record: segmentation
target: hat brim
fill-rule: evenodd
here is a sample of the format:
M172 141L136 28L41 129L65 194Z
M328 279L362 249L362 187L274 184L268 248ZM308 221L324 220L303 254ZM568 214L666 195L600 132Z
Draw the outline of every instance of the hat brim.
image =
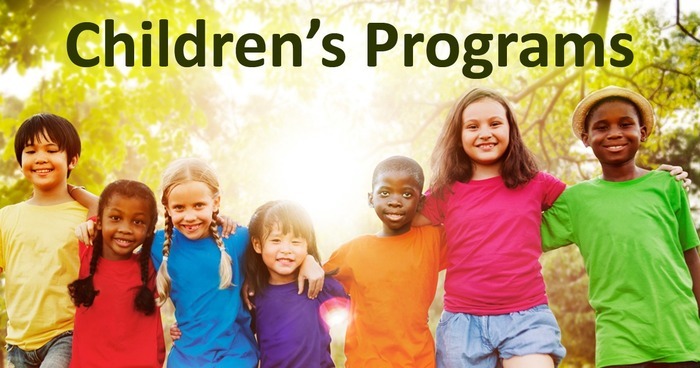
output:
M626 99L636 105L640 114L641 123L646 127L646 136L651 135L655 124L655 118L652 107L648 100L641 95L628 89L615 86L609 86L593 92L586 96L577 106L572 116L572 129L575 135L580 139L584 128L586 119L592 107L602 100L611 97L617 97Z

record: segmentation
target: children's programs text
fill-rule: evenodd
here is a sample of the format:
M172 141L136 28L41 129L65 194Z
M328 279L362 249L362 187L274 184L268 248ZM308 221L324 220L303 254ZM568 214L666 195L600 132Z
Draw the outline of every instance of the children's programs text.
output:
M204 19L196 20L195 31L170 37L168 19L160 19L155 30L153 22L146 20L141 23L142 33L139 37L117 32L114 19L106 19L102 25L90 22L83 22L73 26L67 35L66 48L70 61L79 67L115 66L115 48L124 48L124 66L133 68L137 55L141 66L148 67L154 65L153 54L157 54L157 66L166 67L171 61L171 51L177 64L183 67L207 67L207 59L215 67L223 66L225 57L234 58L242 67L263 67L271 56L272 67L292 66L302 67L302 46L306 40L318 41L326 54L320 61L323 66L332 68L342 66L346 59L346 53L342 46L345 38L341 33L320 33L321 21L315 17L309 21L309 29L301 35L295 33L273 34L270 41L255 33L245 33L236 37L231 33L209 33ZM382 54L402 50L404 67L412 67L418 58L423 58L434 67L451 67L462 58L462 76L472 79L481 79L492 75L495 61L497 67L507 67L509 63L516 61L527 67L548 67L551 60L549 53L554 49L554 64L559 67L565 65L565 59L573 55L575 66L582 67L591 62L597 67L608 65L622 68L630 65L635 58L631 49L632 35L625 33L614 34L609 40L609 49L606 53L606 42L600 34L555 34L554 41L539 33L502 33L498 34L472 33L461 39L449 33L437 33L430 35L419 33L401 33L391 23L371 22L366 25L366 66L375 68L381 64ZM94 46L94 38L101 35L103 55ZM592 60L585 60L586 47L592 47ZM508 48L522 42L519 53ZM174 39L172 50L169 44Z

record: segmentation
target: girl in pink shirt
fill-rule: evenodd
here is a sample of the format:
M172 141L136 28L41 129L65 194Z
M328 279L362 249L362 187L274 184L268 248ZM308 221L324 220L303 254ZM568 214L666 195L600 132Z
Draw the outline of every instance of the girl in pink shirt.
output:
M542 211L550 207L565 188L565 184L554 177L538 170L534 155L525 147L510 105L502 95L490 90L478 88L470 91L460 99L449 114L432 155L433 178L426 202L416 223L444 224L447 244L447 265L444 312L437 327L436 339L438 367L555 367L566 354L560 340L560 329L548 306L539 258L541 251L540 225Z

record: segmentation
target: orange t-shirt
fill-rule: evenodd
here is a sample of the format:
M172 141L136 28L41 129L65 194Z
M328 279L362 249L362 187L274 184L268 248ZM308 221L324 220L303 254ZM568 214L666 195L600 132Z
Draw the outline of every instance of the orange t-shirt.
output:
M444 268L441 262L444 257L444 238L442 227L425 226L412 228L409 232L398 236L380 237L373 235L360 236L343 245L333 253L324 267L325 271L340 270L335 277L344 287L351 298L351 309L352 317L346 333L345 350L347 367L435 367L435 344L428 325L428 312L436 291L439 271Z

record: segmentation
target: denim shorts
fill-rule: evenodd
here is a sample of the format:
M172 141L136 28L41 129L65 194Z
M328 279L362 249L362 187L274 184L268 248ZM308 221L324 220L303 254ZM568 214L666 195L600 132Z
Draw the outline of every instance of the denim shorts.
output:
M444 311L438 324L436 334L437 368L460 368L464 367L487 368L502 367L502 360L514 357L535 354L547 354L553 358L556 367L565 355L566 351L561 342L561 332L554 316L547 305L543 304L524 311L500 315L482 316Z
M38 349L31 351L26 351L14 345L7 344L7 353L10 363L10 367L21 368L67 368L70 364L72 352L73 331L67 331L60 334Z

